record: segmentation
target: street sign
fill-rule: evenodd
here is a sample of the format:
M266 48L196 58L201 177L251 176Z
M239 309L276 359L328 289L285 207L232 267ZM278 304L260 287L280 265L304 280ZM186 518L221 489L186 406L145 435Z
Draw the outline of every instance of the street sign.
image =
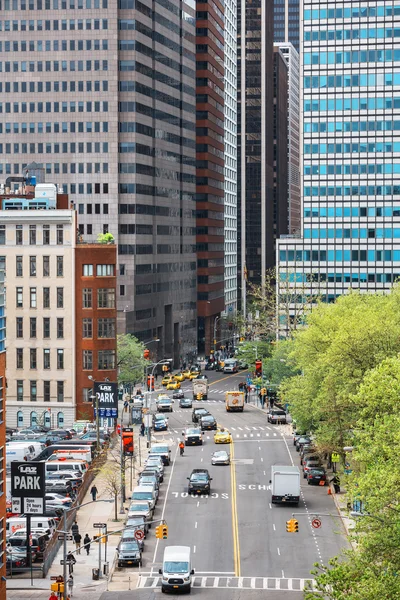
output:
M64 535L65 535L66 540L70 540L71 541L73 540L73 536L69 534L60 534L58 536L58 540L64 540Z
M321 524L321 520L317 518L316 518L312 520L312 526L315 528L320 528L322 523Z
M144 538L144 531L139 529L135 531L134 534L135 539L140 541L141 540Z
M115 382L94 382L94 393L96 397L96 402L98 402L98 406L100 411L103 409L118 409L118 384Z
M12 498L12 513L14 513L21 514L22 512L21 498Z
M107 526L107 524L105 523L94 523L93 526L95 528L106 528Z
M62 583L64 580L63 576L52 576L49 578L53 581L56 581L60 583Z
M27 514L44 514L45 480L45 464L40 462L11 461L11 494L13 498L13 504L16 508L20 508L20 512Z
M67 560L63 561L65 560L60 560L60 565L64 565L64 564L68 565L72 563L72 561L68 559Z

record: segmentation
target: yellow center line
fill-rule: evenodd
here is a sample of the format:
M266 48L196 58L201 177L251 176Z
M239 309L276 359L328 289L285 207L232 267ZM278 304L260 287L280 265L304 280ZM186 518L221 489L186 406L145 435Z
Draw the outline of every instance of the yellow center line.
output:
M236 474L234 462L234 443L232 438L230 445L230 455L231 461L230 465L231 469L231 487L232 509L232 521L233 543L234 567L235 577L241 577L240 560L239 528L238 525L237 503L236 490Z
M234 374L232 374L214 381L209 384L209 386L214 385L216 383L218 383L225 380L238 375L238 373ZM249 370L243 370L245 371L241 371L240 374L245 373Z

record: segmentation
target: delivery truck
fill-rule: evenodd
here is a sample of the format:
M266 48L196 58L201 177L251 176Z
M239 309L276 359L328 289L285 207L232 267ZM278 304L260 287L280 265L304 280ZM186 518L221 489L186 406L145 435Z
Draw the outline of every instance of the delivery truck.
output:
M244 392L240 391L227 391L225 396L226 410L228 412L238 411L243 412L244 408L245 401L245 397Z
M193 387L193 399L196 400L207 400L208 394L208 380L206 379L195 379L192 381Z
M300 471L298 467L294 466L279 466L273 465L271 468L271 481L270 479L272 498L271 502L274 504L289 504L298 505L300 498Z

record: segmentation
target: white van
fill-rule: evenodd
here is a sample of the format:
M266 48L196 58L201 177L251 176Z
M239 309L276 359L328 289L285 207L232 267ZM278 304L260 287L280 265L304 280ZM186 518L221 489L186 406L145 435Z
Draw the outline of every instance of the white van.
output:
M227 359L224 364L223 371L225 373L234 373L238 372L238 362L234 359Z
M164 551L163 565L162 569L159 569L159 574L162 575L161 587L163 592L168 591L186 591L190 593L191 589L192 577L194 570L191 566L191 551L189 546L167 546Z
M35 457L35 448L26 442L24 444L19 443L17 444L6 444L6 469L11 468L11 461L32 461Z
M77 447L71 447L71 449L60 449L56 450L49 456L48 460L49 462L60 461L60 459L70 461L81 460L88 463L92 462L92 453L91 448L87 446L81 448Z
M43 515L44 516L31 516L31 524L32 530L38 528L49 530L53 533L56 530L57 524L54 518ZM26 529L26 517L21 516L19 517L11 517L6 519L6 535L10 535L14 533L20 529Z
M32 440L11 440L7 445L7 447L15 447L23 445L23 446L27 446L29 448L30 452L34 451L34 459L38 457L40 454L45 448L46 447L44 443Z
M82 476L87 470L88 466L86 462L82 461L69 461L59 460L57 461L46 461L45 466L45 472L46 474L55 472L59 471L63 471L82 472Z
M136 486L133 491L132 496L132 501L142 501L146 500L150 503L152 510L154 510L157 499L156 493L154 489L147 486Z

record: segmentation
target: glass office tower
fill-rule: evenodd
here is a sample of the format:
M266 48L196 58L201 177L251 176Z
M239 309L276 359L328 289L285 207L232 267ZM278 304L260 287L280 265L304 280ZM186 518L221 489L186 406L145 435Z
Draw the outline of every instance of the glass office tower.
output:
M274 42L291 42L298 52L299 51L300 13L300 0L274 0Z
M281 276L288 276L295 286L305 286L308 294L320 294L329 303L352 287L366 291L388 290L400 275L400 50L397 38L400 34L400 2L319 2L304 0L303 5L301 66L303 125L303 182L302 195L303 213L302 236L279 240L277 261Z

